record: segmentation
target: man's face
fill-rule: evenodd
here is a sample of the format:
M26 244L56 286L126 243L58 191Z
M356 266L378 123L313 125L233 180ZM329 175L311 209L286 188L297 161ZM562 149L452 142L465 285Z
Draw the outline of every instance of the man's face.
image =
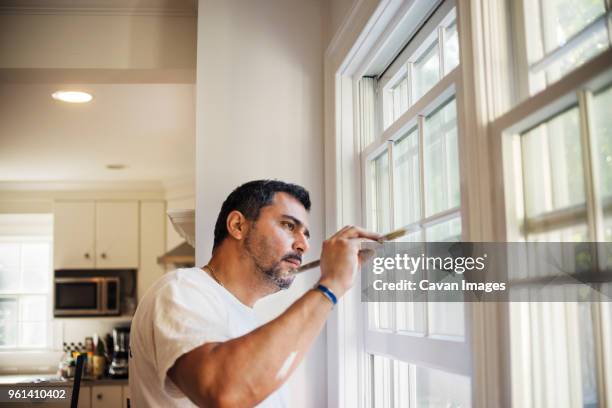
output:
M251 226L244 242L244 247L247 254L254 262L257 269L263 274L264 278L274 285L279 289L286 289L290 287L295 276L291 271L300 266L303 254L308 250L309 231L307 221L308 213L301 203L291 195L281 192L274 195L272 204L264 207L260 210L259 217Z

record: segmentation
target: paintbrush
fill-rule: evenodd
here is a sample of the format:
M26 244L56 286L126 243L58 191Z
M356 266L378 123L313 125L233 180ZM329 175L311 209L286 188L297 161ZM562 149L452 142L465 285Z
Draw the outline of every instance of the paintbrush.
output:
M386 234L381 237L378 241L379 242L392 241L400 237L404 236L407 232L407 230L402 228ZM318 267L320 264L320 260L316 260L305 264L294 270L294 273L300 273L310 269ZM363 250L359 253L367 251L368 250Z

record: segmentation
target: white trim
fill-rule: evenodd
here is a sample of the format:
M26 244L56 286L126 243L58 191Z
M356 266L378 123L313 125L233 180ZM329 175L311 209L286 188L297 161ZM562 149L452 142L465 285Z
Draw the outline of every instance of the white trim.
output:
M471 376L471 355L470 346L467 342L451 340L401 334L397 332L386 332L379 330L368 330L365 334L365 351L369 354L383 355L395 359L419 365L469 377ZM416 354L410 351L416 349L423 351Z

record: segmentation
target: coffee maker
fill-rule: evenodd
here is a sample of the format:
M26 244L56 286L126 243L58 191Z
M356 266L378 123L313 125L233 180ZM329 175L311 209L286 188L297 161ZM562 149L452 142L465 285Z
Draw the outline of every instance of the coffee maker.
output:
M114 378L128 378L128 364L130 327L128 323L127 325L116 326L113 330L113 351L111 364L109 370L109 375Z

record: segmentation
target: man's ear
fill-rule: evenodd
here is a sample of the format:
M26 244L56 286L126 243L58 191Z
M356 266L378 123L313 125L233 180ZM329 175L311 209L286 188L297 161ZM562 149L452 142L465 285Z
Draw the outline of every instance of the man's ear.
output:
M245 238L248 231L249 226L246 218L240 211L234 210L228 216L226 221L226 225L229 235L238 240L241 240Z

